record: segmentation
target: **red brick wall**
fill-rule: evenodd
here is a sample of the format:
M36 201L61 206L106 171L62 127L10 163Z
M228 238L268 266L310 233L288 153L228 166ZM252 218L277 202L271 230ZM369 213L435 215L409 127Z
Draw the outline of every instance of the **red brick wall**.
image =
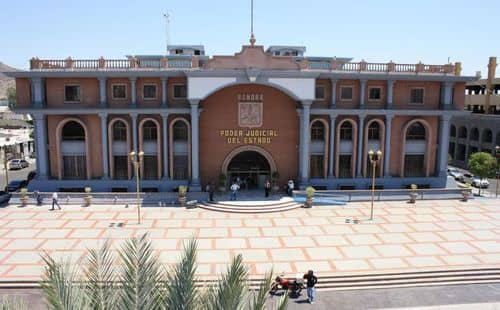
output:
M462 110L464 109L465 101L465 83L457 83L454 85L453 92L453 102L454 108L458 110Z
M16 78L16 88L17 104L15 104L19 107L26 107L30 106L31 102L31 87L30 80L26 78Z
M439 109L440 97L440 90L441 86L440 82L431 82L409 81L396 81L394 84L394 95L393 100L395 108L404 109ZM424 104L409 104L410 100L410 89L414 87L424 88Z
M126 107L130 104L131 100L131 91L130 80L127 78L111 78L107 79L107 101L110 107ZM126 86L126 94L127 98L125 99L113 99L112 92L112 84L125 84Z
M359 104L360 89L359 80L339 80L337 83L336 97L337 96L336 104L338 108L358 108ZM344 86L352 86L353 88L353 93L352 100L341 100L341 87Z
M137 102L139 106L144 107L152 108L159 107L161 102L161 98L162 94L161 89L161 80L158 78L138 78L136 83L137 91ZM146 84L152 84L156 85L156 99L152 100L148 99L147 100L143 99L143 86Z
M46 87L47 107L70 107L72 106L81 108L92 107L97 107L99 104L99 81L95 78L46 78ZM65 84L76 84L80 85L81 99L80 103L64 103L65 95Z

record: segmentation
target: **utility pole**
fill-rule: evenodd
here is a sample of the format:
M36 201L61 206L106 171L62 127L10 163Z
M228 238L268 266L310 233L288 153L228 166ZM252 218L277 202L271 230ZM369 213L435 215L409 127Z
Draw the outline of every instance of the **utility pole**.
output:
M166 45L166 53L168 56L168 47L170 43L169 28L170 16L168 10L167 13L164 13L163 16L165 19L165 27Z

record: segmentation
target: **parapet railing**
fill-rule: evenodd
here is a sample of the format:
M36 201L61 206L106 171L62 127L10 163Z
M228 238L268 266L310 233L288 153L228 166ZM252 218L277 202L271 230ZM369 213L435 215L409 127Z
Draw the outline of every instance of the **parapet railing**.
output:
M100 59L74 60L71 57L63 60L50 60L34 58L30 59L30 70L132 70L134 69L139 70L155 69L159 70L200 68L200 59L196 56L183 58L166 56L158 59L140 59L133 57L126 59L105 59L101 57ZM308 70L358 72L374 72L387 73L391 72L400 73L424 73L460 75L461 71L461 63L438 65L431 65L419 63L415 64L397 64L393 62L385 63L369 63L364 61L358 62L340 62L336 60L328 61L310 61L307 59L300 60L300 68Z

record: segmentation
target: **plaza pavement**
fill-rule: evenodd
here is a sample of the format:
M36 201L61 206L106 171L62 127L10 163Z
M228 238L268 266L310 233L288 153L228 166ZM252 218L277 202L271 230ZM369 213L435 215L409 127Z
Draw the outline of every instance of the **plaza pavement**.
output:
M100 246L108 238L118 247L125 239L148 232L162 262L168 264L177 262L183 240L195 235L198 240L198 276L204 279L218 275L233 255L242 253L252 276L259 277L271 268L291 276L312 269L319 275L359 274L492 267L500 267L500 199L476 199L468 202L453 200L418 201L415 205L404 202L375 202L375 221L369 221L370 202L349 203L345 206L316 206L311 209L297 209L285 212L261 214L237 214L213 212L205 210L147 206L142 208L142 224L137 225L137 210L135 206L116 205L83 207L75 205L62 205L62 211L48 211L49 207L9 205L0 209L0 281L38 281L43 269L40 255L44 252L56 257L70 257L75 264L86 253L86 249ZM359 224L346 223L346 219L359 219Z

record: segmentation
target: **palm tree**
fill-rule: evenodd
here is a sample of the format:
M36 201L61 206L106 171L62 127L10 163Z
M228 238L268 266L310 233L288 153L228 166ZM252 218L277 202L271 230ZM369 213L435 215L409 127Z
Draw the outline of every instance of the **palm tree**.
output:
M196 264L197 243L195 238L184 244L180 261L169 269L165 268L160 262L147 235L128 239L115 255L108 241L101 248L90 250L83 262L82 270L72 267L68 261L56 261L46 253L43 257L45 268L41 284L49 309L64 310L84 310L91 309L106 310L110 309L143 310L169 309L190 310L265 310L267 295L272 283L272 272L267 273L257 292L250 293L248 282L248 269L243 263L243 258L241 254L233 258L227 269L217 281L201 287L197 286L195 274ZM286 293L273 305L273 309L281 310L286 309L288 300ZM0 304L0 310L17 309L28 309L21 306L11 307Z

